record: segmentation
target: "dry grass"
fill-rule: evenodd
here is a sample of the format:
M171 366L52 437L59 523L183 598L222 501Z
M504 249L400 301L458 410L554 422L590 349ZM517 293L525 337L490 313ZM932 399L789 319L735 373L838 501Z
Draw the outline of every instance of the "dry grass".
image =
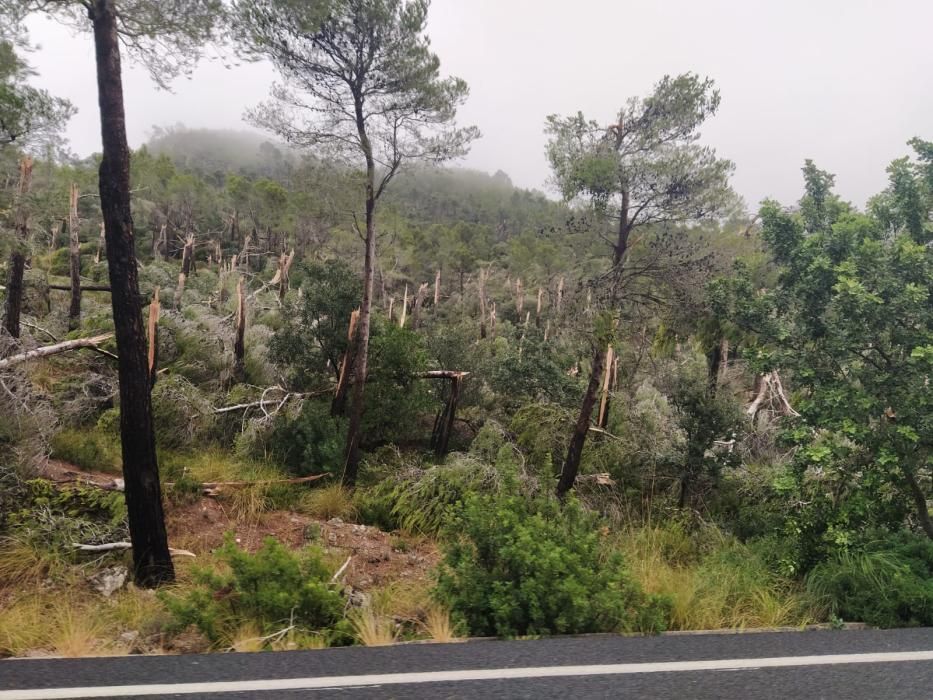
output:
M427 611L422 626L424 630L433 641L441 643L447 643L455 641L458 639L453 625L451 619L449 610L437 605L431 605Z
M75 606L65 605L58 608L52 618L53 625L49 632L47 643L54 655L72 658L100 655L105 652L103 637L105 631L102 623L92 611Z
M429 582L414 580L412 581L396 581L371 591L371 607L377 612L382 615L404 620L416 621L424 618L430 608Z
M327 486L316 488L302 497L300 503L299 510L312 517L323 520L327 520L338 517L346 521L353 520L356 515L356 508L351 491L338 484L332 484Z
M60 556L23 537L13 537L0 538L0 587L28 587L37 585L47 578L56 576L62 573L66 567Z
M395 643L398 637L399 631L393 619L375 611L371 605L353 610L348 616L356 634L358 641L365 646L387 646Z
M820 616L818 608L798 585L776 578L753 551L716 531L706 533L697 540L675 527L650 526L628 531L621 543L630 571L646 592L667 596L672 605L670 628L681 630L737 629L768 627L801 626L816 621Z
M238 627L231 636L230 642L230 647L233 651L240 652L257 652L265 648L265 642L261 630L253 622L246 622Z

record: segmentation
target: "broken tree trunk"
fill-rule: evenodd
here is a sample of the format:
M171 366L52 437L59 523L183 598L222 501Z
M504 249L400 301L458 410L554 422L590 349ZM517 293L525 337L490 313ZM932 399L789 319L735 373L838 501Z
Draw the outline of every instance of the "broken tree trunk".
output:
M350 369L353 365L357 326L360 314L360 308L352 310L348 326L348 343L346 351L341 359L337 385L331 408L331 416L342 415L345 411L349 380L351 373Z
M608 423L608 419L610 396L610 385L614 362L614 352L611 343L606 350L606 363L602 389L602 393L597 423L598 428L605 430Z
M480 338L485 339L487 334L486 321L486 283L489 273L489 268L479 270L478 292L480 307Z
M240 378L242 378L245 370L245 339L246 317L246 305L242 277L237 281L237 298L236 321L234 347L234 373Z
M442 378L450 380L448 397L443 408L438 414L435 420L431 440L431 446L437 457L443 457L447 453L455 419L456 411L460 395L462 381L470 373L466 372L442 371L444 370L424 373L427 378Z
M592 412L605 364L605 354L599 346L594 346L592 365L588 383L581 407L580 413L572 435L557 487L557 495L561 499L573 488L578 472L586 437L589 431Z
M542 308L543 288L539 286L537 296L536 313L535 317L536 327L540 328L540 323Z
M556 312L559 314L561 311L563 300L564 292L565 278L562 276L559 280L557 292L556 307Z
M160 312L159 287L155 287L154 294L149 308L148 327L148 346L147 361L149 376L150 388L152 388L156 382L157 376L158 352L158 324Z
M98 246L95 255L95 264L99 264L102 258L102 254L105 248L105 223L101 222L100 228L100 232L98 242Z
M408 286L406 283L403 299L400 320L399 324L400 328L404 328L407 317L408 295Z
M15 235L14 248L10 258L4 325L8 333L15 338L20 338L20 319L22 303L24 273L25 269L29 222L28 217L28 208L24 200L30 191L33 163L31 157L25 156L21 159L19 182L14 205L14 223Z
M436 272L434 287L434 291L433 302L434 308L438 306L440 298L440 292L441 272L439 268Z
M422 283L419 287L413 304L412 313L412 330L417 330L420 325L421 310L429 287L428 283Z
M68 219L69 231L69 240L71 297L69 309L68 326L69 330L75 330L80 326L81 306L81 293L80 274L81 270L80 255L79 225L77 208L78 200L78 189L76 184L72 183L70 190L69 215Z
M103 342L113 337L113 332L96 336L65 341L51 345L41 347L0 360L0 369L6 369L26 361L42 358L76 349L87 348L95 348Z
M524 305L524 291L521 279L517 277L515 285L515 299L516 311L520 318Z

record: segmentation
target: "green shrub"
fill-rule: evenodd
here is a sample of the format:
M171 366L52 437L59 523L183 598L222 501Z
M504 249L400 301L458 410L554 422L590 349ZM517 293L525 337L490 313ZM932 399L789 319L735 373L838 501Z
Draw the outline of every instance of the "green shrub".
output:
M331 572L324 562L320 549L309 548L299 553L291 552L273 538L268 538L254 555L241 550L229 534L226 542L216 553L219 567L198 567L192 573L194 588L182 594L161 594L179 630L193 624L215 644L230 640L238 627L251 623L264 635L295 625L301 632L321 633L333 644L346 644L352 641L352 631L343 616L345 602L339 590L330 583Z
M96 428L86 427L81 429L69 428L61 431L51 438L52 457L85 469L115 472L120 470L122 462L120 447L115 435Z
M860 548L838 552L812 569L807 578L807 586L811 593L824 599L829 605L834 615L846 620L860 621L880 627L913 626L933 624L933 542L907 532L900 532L883 537Z
M294 475L303 476L321 472L338 473L342 467L342 460L345 441L346 423L344 419L331 417L329 402L308 400L303 403L299 416L291 418L286 415L276 421L276 426L268 443L273 446L273 451Z
M168 375L158 381L152 391L153 418L157 441L160 447L169 448L180 448L192 446L201 442L211 429L213 417L213 408L210 402L195 385L180 375Z
M572 500L561 507L555 500L504 496L469 498L452 531L461 534L447 547L434 595L474 634L508 636L536 634L637 631L652 632L664 629L668 604L661 598L645 595L626 569L620 553L608 550L601 538L598 520Z
M445 526L463 500L476 493L497 493L506 486L507 479L493 467L468 455L451 454L445 464L425 469L414 469L385 479L357 497L358 521L388 530L401 529L412 533L433 535L439 533Z

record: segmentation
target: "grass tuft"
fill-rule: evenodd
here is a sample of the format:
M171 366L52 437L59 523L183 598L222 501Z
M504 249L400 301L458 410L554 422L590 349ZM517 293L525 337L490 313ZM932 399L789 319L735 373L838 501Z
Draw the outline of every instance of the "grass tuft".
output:
M302 512L312 517L323 520L329 520L336 517L346 520L353 520L356 515L356 508L352 493L340 484L334 484L317 488L302 497L299 508Z
M387 646L395 643L398 636L398 630L393 619L375 611L372 606L366 606L351 612L348 616L357 638L359 642L365 646Z

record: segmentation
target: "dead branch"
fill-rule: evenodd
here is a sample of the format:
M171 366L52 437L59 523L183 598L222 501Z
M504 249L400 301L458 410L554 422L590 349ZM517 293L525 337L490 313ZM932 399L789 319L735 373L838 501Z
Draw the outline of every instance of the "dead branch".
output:
M6 369L26 361L40 358L80 348L92 348L98 351L97 345L113 337L113 332L96 336L66 341L38 348L0 360L0 369Z

